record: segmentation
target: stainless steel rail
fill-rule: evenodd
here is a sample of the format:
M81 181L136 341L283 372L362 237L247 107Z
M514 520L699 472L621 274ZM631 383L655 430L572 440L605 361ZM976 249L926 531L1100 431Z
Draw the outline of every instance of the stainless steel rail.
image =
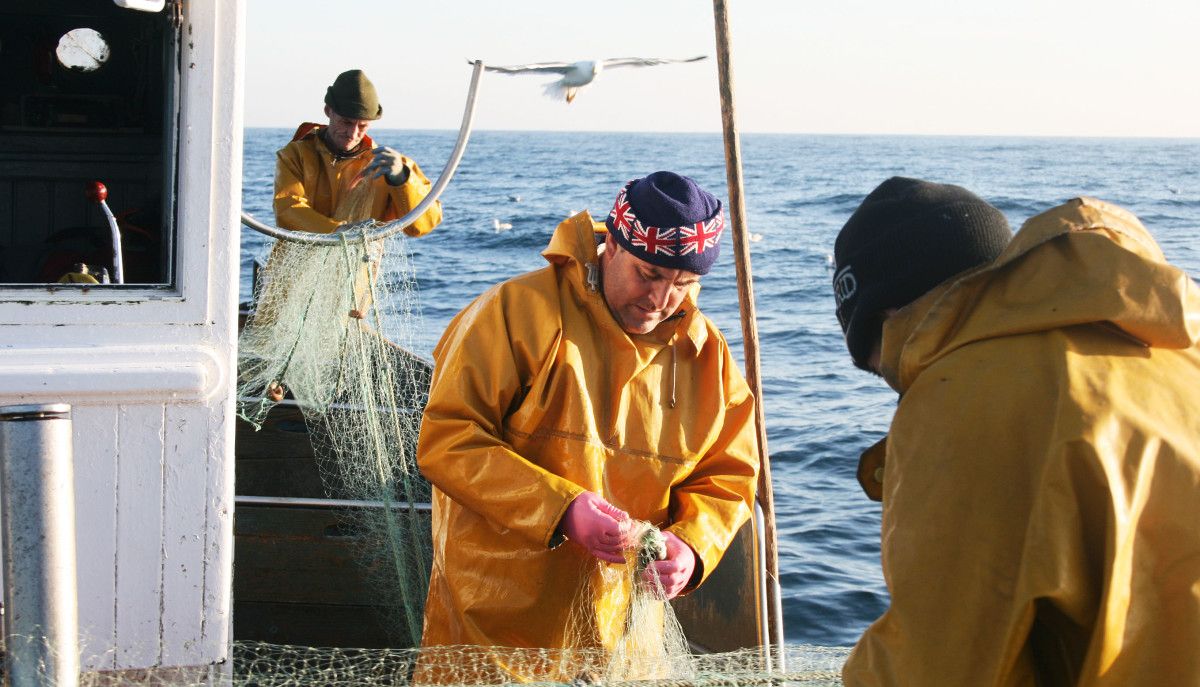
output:
M377 227L372 227L373 220L346 224L345 228L334 234L319 234L285 229L264 223L243 211L240 218L243 224L262 233L272 237L304 244L339 244L344 239L352 242L380 240L394 235L415 222L440 196L453 177L465 151L472 128L476 101L477 89L484 66L483 62L476 60L474 66L462 122L456 144L447 162L429 194L412 210L401 218Z
M235 506L272 506L302 508L333 509L380 509L389 508L393 510L412 510L428 512L432 510L432 504L428 502L394 501L387 503L377 500L337 499L319 498L248 496L237 495L235 499Z
M7 683L15 687L46 685L77 686L79 674L75 512L71 407L60 404L7 406L0 408L0 493L3 505L3 537L6 661Z

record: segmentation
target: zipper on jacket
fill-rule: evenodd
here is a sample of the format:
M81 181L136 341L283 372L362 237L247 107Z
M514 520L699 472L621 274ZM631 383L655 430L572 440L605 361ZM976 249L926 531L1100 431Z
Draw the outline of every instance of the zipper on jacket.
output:
M671 357L671 364L669 386L669 407L673 409L676 407L677 357L677 349L679 334L677 333L671 336L669 344ZM684 316L684 310L679 310L664 321L681 320Z
M669 405L673 410L676 406L676 374L677 370L676 359L676 344L674 341L670 344L671 354L671 363L670 384Z

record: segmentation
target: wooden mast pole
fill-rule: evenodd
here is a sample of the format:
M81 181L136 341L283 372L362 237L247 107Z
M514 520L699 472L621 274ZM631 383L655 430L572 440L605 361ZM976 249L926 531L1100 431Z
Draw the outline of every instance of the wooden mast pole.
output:
M768 579L763 581L767 588L767 608L761 609L771 621L767 623L770 636L763 639L770 646L781 646L783 642L777 542L773 497L762 394L758 337L748 235L746 229L740 141L735 114L728 11L726 0L714 0L714 12L720 97L729 199L729 212L734 250L747 381L756 400L755 419L758 436L760 467L757 499L764 513L765 565Z

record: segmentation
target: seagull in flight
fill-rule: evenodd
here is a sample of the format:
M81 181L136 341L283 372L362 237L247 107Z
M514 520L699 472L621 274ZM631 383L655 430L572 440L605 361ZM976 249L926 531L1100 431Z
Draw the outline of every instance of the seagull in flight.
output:
M486 70L505 74L542 73L561 74L562 78L547 85L545 89L546 95L556 100L565 97L566 103L571 103L580 89L590 83L605 69L634 66L650 66L674 63L687 63L703 60L708 57L704 55L695 57L682 59L658 58L615 58L591 61L567 62L552 62L505 66L484 65Z

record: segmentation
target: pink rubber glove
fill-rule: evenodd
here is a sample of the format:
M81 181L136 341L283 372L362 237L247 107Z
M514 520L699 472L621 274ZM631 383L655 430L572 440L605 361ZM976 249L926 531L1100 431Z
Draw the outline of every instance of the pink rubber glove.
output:
M669 600L679 595L690 581L696 567L696 556L692 549L671 531L663 530L663 534L666 544L666 558L648 565L642 577L648 583L653 584L655 572L663 589L665 598Z
M598 559L614 563L625 563L624 552L628 528L630 521L628 514L617 508L595 493L585 491L577 496L568 507L560 523L561 532L571 541L581 546Z

